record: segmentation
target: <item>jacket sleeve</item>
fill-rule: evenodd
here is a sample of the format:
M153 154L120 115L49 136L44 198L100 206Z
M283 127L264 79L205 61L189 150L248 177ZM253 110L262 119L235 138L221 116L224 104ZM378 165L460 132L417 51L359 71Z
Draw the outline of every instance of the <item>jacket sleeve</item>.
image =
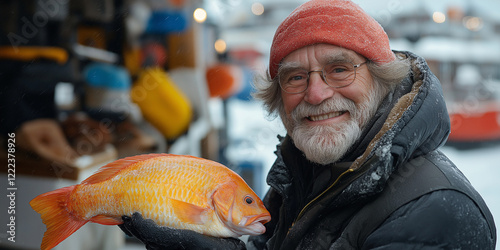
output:
M487 222L476 204L467 196L457 191L449 190L439 190L423 196L401 207L397 210L380 226L367 237L362 249L483 249L495 249L495 240L491 233Z

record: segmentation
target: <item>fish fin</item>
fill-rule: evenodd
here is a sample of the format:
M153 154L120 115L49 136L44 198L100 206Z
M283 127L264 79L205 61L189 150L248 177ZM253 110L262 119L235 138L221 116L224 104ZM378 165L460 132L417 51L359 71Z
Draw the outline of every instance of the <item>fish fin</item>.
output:
M44 234L41 245L42 250L53 248L72 234L88 222L85 220L80 220L72 215L68 211L66 206L68 198L75 186L70 186L39 195L29 202L33 209L40 214L43 222L46 226L47 230Z
M89 177L82 182L82 184L93 184L101 182L109 179L117 174L124 169L125 169L138 162L162 156L168 156L168 154L143 154L145 155L140 155L129 157L123 158L110 163L102 167L94 174Z
M176 216L182 221L191 224L203 224L206 222L207 218L207 213L209 209L181 201L172 199L171 201L172 207Z
M121 217L116 217L105 215L98 215L93 217L89 220L92 222L105 225L119 225L123 223L123 219L122 221Z

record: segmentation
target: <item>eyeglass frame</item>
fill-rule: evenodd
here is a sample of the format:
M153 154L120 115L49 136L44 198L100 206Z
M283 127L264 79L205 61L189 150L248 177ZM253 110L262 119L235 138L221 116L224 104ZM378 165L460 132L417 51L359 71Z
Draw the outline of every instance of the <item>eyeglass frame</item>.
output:
M304 92L308 89L309 85L310 74L314 72L316 72L320 73L320 76L325 83L330 87L337 88L335 89L343 88L349 86L353 83L356 78L356 69L360 67L364 64L368 63L369 60L367 60L363 62L358 64L355 64L349 61L345 61L343 62L349 63L353 65L353 69L354 75L353 80L349 83L345 85L339 86L334 86L330 85L326 79L325 71L324 71L327 66L337 62L332 62L325 65L323 67L321 70L309 71L304 70L307 74L306 85L305 89L299 92L287 92L283 87L281 83L280 76L278 73L278 83L282 91L289 94L299 94Z

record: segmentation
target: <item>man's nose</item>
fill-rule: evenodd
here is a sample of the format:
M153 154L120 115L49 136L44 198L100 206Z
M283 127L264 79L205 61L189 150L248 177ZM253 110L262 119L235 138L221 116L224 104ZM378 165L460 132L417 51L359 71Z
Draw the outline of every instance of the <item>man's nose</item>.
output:
M304 100L305 101L313 105L317 105L321 103L325 100L333 96L335 90L327 84L322 77L322 71L311 71L309 77L309 82L308 87L305 93Z

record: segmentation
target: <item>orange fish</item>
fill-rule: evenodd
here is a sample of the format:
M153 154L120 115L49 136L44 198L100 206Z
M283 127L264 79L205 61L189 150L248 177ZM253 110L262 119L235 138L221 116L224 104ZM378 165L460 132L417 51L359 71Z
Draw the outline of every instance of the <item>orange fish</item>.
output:
M39 195L30 202L31 207L38 212L47 228L42 241L41 249L51 249L68 237L89 221L106 225L118 225L123 223L121 215L131 216L135 211L141 213L144 218L151 219L159 225L182 229L189 229L204 234L219 237L239 237L243 235L258 235L265 232L264 224L270 220L270 215L259 198L238 174L218 163L197 157L165 154L148 154L121 159L104 166L80 184L59 189Z

